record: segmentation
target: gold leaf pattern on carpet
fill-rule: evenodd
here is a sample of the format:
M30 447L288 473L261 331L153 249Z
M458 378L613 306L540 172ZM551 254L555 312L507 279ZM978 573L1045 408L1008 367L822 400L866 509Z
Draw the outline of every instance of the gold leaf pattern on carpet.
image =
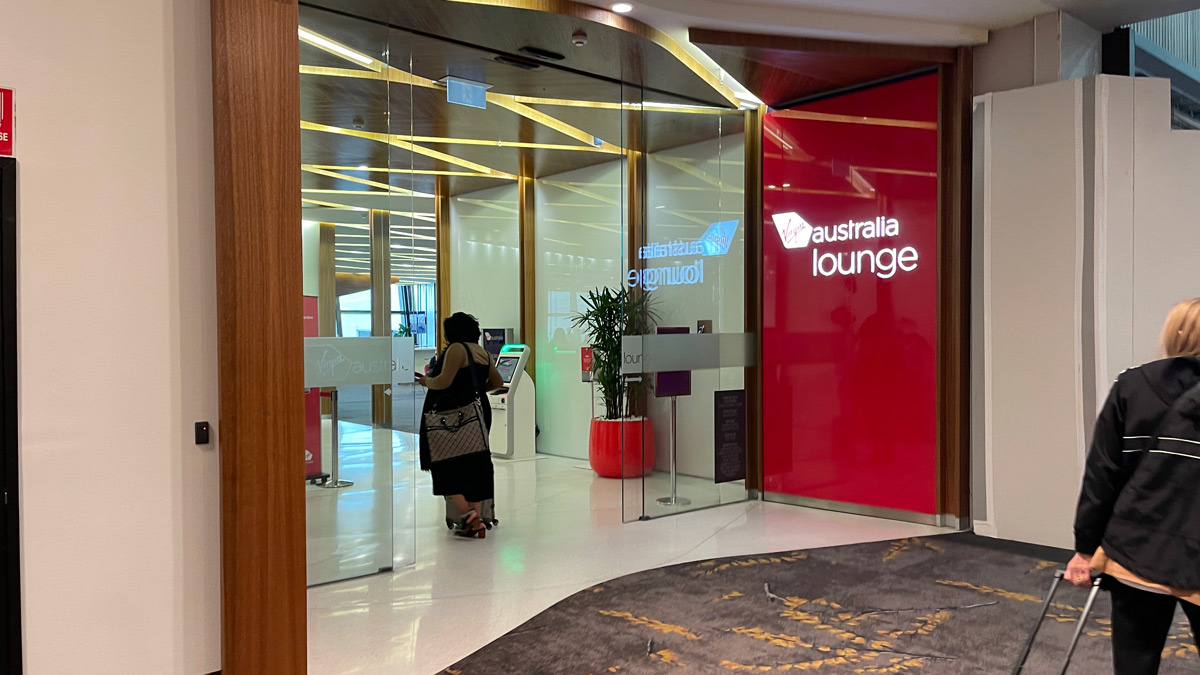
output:
M686 664L680 661L678 654L669 649L663 649L650 655L652 660L656 660L679 667L686 667Z
M670 635L679 635L690 640L698 640L702 638L682 626L670 624L654 619L642 616L635 616L629 612L622 612L610 610L600 610L599 613L606 616L622 619L636 626L643 626L658 632Z
M947 610L940 611L922 616L912 623L912 628L907 630L897 630L889 632L885 631L878 631L880 635L895 639L908 636L911 637L920 635L923 636L929 635L935 631L939 625L948 620L951 616L951 612Z
M814 670L826 667L844 665L852 665L875 660L882 654L871 652L860 652L850 648L835 651L835 656L816 660L802 662L771 665L761 665L743 664L727 660L720 661L718 665L723 668L736 672L778 672Z
M1028 602L1040 604L1044 602L1045 598L1023 593L1016 593L988 586L978 585L963 581L938 580L937 584L971 590L986 595L994 595L1002 598L1024 602ZM1082 608L1055 602L1050 605L1056 609L1082 613Z
M941 554L945 552L944 548L938 545L919 538L910 538L894 542L889 549L883 556L883 562L887 563L896 559L903 554L916 550L930 550L936 553Z
M753 567L761 565L770 565L800 562L808 559L808 555L801 553L793 553L785 555L762 556L733 560L717 565L712 560L695 566L702 568L711 568L697 570L696 576L710 576L733 569Z
M870 667L856 670L855 672L860 674L871 674L898 673L913 669L922 668L926 665L922 659L912 658L893 658L889 666Z

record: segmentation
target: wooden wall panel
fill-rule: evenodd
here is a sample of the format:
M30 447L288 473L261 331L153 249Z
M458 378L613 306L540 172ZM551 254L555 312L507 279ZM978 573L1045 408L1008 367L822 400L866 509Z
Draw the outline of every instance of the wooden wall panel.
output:
M763 137L762 130L765 108L746 111L744 196L745 300L745 331L755 336L755 367L747 368L745 374L747 437L746 489L762 492L763 487L763 380L762 376L763 332L763 258L762 241L764 222L762 192Z
M390 211L374 209L370 213L370 235L372 335L376 337L392 337L391 272ZM372 424L389 429L392 425L393 409L390 385L372 385Z
M522 161L522 168L519 180L518 210L519 214L520 284L519 314L520 318L520 342L535 351L527 363L526 372L532 380L536 383L536 335L537 327L536 304L536 265L535 204L533 169L531 161Z
M211 0L212 21L217 273L218 278L222 536L222 614L223 672L227 675L303 675L306 671L305 478L303 455L303 359L299 120L298 7L296 0Z
M971 141L972 53L969 48L956 49L956 61L940 66L939 197L941 208L939 234L939 320L937 397L940 414L938 431L939 463L939 512L965 520L970 517L970 364L971 188L972 145Z
M442 324L443 320L451 314L450 290L451 270L450 256L451 236L450 199L450 183L445 177L439 177L435 184L436 265L437 295L437 319L435 329L435 348L440 350L444 342Z

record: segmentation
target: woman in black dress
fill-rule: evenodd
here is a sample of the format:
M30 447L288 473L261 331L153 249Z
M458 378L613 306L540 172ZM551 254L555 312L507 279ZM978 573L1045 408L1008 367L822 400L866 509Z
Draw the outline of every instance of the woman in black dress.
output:
M417 381L428 389L423 407L420 435L420 468L432 473L434 495L450 497L463 515L462 527L455 533L460 536L485 538L486 528L480 518L480 502L494 498L494 475L490 453L478 453L432 463L423 414L435 410L448 410L468 405L477 397L481 403L484 421L490 431L492 415L486 392L502 387L503 381L490 356L479 344L481 333L478 322L473 316L459 312L443 320L443 330L447 345L437 360L430 376L417 375Z

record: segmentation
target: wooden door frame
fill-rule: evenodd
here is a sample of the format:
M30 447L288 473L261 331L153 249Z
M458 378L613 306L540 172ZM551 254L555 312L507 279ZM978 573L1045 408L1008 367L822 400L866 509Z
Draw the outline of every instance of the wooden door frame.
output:
M222 566L222 672L228 675L302 675L307 672L305 514L303 379L303 341L299 74L298 0L211 0L215 170L220 414Z

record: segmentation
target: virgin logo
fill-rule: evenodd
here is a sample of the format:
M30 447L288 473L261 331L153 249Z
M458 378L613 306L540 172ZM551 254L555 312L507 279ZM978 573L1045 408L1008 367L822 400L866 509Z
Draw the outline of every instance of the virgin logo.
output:
M798 214L794 212L771 215L781 238L783 244L786 249L806 248L810 243L814 228Z

